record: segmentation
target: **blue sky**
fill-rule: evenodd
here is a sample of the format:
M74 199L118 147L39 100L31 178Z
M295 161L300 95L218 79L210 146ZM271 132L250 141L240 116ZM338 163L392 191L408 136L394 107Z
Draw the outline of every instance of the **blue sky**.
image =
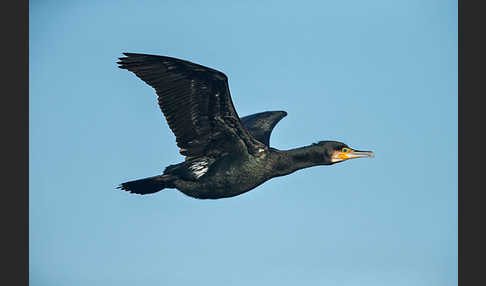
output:
M30 285L374 285L457 285L457 1L406 0L400 1L344 1L170 1L30 1L29 69L30 89L30 150L29 263ZM129 72L117 68L116 61L122 52L139 52L179 57L223 71L228 77L234 103L240 116L268 110L285 110L289 114L275 127L270 144L278 149L290 149L323 140L339 140L356 149L374 150L376 158L353 160L331 166L314 167L271 180L249 192L233 198L217 200L194 200L173 189L146 196L138 196L114 189L119 183L161 173L166 166L183 160L158 106L154 90Z

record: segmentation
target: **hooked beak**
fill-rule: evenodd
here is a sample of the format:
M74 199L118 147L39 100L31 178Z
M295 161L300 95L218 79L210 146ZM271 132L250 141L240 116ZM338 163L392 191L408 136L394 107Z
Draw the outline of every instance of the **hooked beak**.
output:
M365 157L374 157L374 153L371 151L366 151L352 150L352 151L347 153L343 153L346 158L347 159L351 159Z
M348 152L337 151L333 154L332 158L332 162L337 162L344 161L349 159L362 158L368 157L370 158L375 156L373 152L371 151L365 151L355 150L348 148Z

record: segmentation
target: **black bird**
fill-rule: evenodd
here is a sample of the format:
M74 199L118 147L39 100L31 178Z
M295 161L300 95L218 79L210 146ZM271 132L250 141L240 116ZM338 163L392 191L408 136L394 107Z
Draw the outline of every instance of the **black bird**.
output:
M181 154L185 156L185 162L165 167L164 174L123 183L117 188L138 194L154 193L166 188L174 188L191 197L202 199L215 199L236 196L251 190L259 185L272 178L289 174L300 169L321 165L329 165L349 159L374 156L371 151L357 151L340 142L332 141L321 141L308 146L289 150L279 150L269 146L269 139L274 126L288 114L284 111L273 111L254 114L240 119L231 100L227 76L222 72L184 60L163 56L129 53L123 53L126 57L121 57L118 63L121 69L127 69L155 89L158 96L158 103L176 139Z

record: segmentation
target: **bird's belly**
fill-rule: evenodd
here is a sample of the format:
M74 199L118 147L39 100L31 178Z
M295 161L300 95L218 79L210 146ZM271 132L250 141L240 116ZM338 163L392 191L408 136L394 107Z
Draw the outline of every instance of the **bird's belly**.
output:
M251 190L264 182L268 179L262 168L254 162L249 162L246 164L238 164L234 167L229 166L224 168L217 166L212 170L208 171L206 175L201 177L199 180L191 182L180 182L176 183L176 187L182 192L190 196L203 199L215 199L236 196Z

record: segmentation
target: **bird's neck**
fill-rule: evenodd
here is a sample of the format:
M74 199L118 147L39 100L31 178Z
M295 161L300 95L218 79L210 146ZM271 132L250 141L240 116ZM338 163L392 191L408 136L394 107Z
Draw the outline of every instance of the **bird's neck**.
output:
M279 159L276 167L281 173L281 175L289 174L298 170L310 167L321 165L326 165L331 164L329 159L322 147L313 144L308 146L287 150L281 150Z

